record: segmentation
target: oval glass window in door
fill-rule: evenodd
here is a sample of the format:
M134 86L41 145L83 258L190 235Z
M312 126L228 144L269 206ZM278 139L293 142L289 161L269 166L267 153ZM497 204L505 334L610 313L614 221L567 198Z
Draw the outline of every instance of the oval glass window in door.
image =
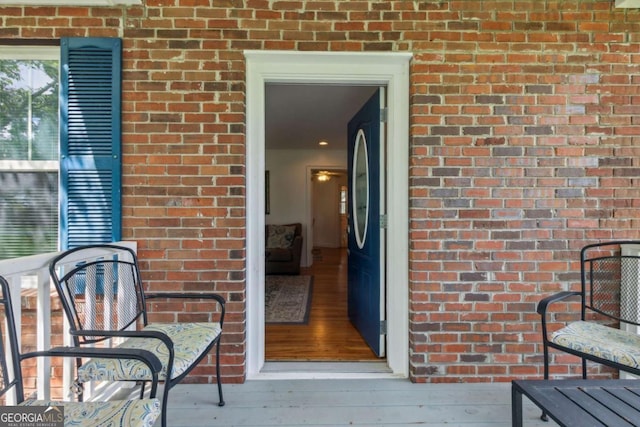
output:
M352 211L354 216L353 221L355 230L355 235L358 248L362 249L365 244L368 224L369 202L369 173L367 141L364 133L361 128L357 133L354 147L354 151L352 169Z

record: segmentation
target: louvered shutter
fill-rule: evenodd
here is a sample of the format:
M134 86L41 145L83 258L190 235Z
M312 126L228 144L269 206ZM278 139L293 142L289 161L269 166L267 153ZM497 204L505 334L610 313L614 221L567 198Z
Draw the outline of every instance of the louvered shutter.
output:
M60 146L60 245L63 250L83 245L121 241L121 116L121 40L112 38L63 38L61 42L61 78L60 105L61 123Z

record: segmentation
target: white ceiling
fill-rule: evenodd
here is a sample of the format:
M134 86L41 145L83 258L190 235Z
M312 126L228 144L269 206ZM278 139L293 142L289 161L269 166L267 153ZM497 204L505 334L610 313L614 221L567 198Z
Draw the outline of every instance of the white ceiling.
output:
M347 123L371 96L377 87L368 86L280 84L267 84L265 106L266 116L265 143L267 149L319 149L318 141L323 140L330 144L324 149L335 150L346 150L347 144Z

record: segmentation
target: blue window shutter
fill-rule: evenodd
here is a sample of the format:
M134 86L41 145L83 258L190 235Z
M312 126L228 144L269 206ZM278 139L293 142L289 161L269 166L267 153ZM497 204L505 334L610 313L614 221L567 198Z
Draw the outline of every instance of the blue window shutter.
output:
M60 242L62 250L88 244L107 243L121 240L121 48L121 40L114 38L62 38L61 43L61 76L60 107L61 121L60 144Z

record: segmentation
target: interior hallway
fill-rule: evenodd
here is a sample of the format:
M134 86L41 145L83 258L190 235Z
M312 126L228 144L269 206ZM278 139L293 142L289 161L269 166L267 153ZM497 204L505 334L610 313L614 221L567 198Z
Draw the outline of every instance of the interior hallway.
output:
M302 268L301 274L313 275L313 294L308 325L279 325L267 324L265 328L265 361L366 361L379 360L365 342L348 318L347 311L347 259L346 248L315 248L312 268Z

